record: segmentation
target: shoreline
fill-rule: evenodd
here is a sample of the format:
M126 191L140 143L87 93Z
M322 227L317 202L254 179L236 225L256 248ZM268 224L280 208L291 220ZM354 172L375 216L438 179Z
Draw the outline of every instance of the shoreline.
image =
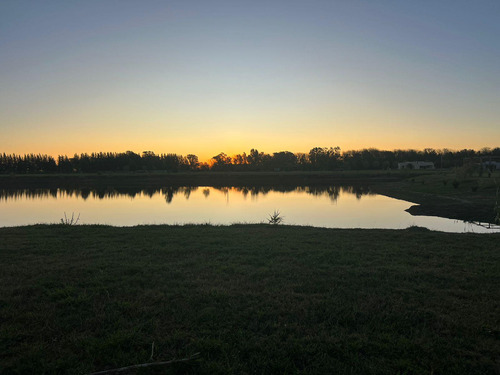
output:
M276 187L318 186L337 185L361 186L375 193L416 203L407 211L413 215L435 216L458 220L494 223L495 185L496 178L461 176L452 171L435 170L429 171L404 171L394 170L382 171L370 170L365 171L301 172L193 172L171 173L162 172L150 173L69 174L55 175L0 175L0 190L9 191L27 189L94 189L99 190L157 188L168 186L176 187L185 186L242 187L254 186L267 188ZM461 181L459 188L451 187L454 181Z

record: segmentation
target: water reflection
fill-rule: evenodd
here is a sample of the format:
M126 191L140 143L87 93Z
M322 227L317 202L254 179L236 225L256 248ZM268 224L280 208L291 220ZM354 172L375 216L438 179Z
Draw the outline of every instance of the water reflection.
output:
M159 193L163 197L167 204L169 204L180 196L184 196L186 200L189 200L191 193L196 191L200 188L196 186L168 186L164 187L117 187L95 188L59 188L55 189L41 188L11 189L0 189L0 200L7 201L12 200L16 200L48 198L70 198L74 197L86 200L90 198L95 199L110 199L124 197L135 198L138 196L146 196L151 198ZM317 197L328 197L332 202L336 202L341 193L353 194L359 200L365 195L373 195L369 188L361 186L334 186L252 186L230 187L212 187L211 189L218 191L228 196L231 193L241 194L245 198L250 195L253 200L261 196L266 196L269 192L290 193L305 193ZM210 196L210 189L205 187L202 192L206 199Z
M419 226L431 229L452 232L479 232L486 233L499 230L477 223L468 223L436 217L410 215L407 210L413 203L375 194L363 186L320 185L302 186L242 186L222 186L215 187L203 186L172 186L73 188L0 189L0 226L12 226L42 223L58 223L65 212L81 214L80 224L105 224L123 226L149 224L210 223L214 224L251 223L265 223L270 213L279 210L285 218L285 224L338 228L381 228L402 229L412 226Z

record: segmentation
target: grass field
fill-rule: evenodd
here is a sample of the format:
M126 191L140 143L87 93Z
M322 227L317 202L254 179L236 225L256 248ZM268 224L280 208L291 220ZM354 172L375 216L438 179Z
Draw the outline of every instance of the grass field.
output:
M269 225L197 226L144 226L128 227L42 225L0 229L0 374L82 374L141 363L187 357L200 352L197 358L186 362L141 370L143 374L176 373L226 374L232 373L385 374L499 374L500 367L500 235L452 234L433 232L416 228L404 230L343 230Z
M177 173L159 172L145 172L78 174L48 174L0 175L0 188L97 188L113 186L132 187L163 186L167 185L176 186L226 186L261 185L266 186L280 184L292 185L329 184L341 183L345 184L400 180L409 176L409 172L399 171L384 171L375 170L371 171L319 171L309 172L305 171L285 172L181 172Z
M373 191L393 197L421 204L412 208L408 211L414 215L438 216L461 220L494 223L497 215L495 205L500 203L500 171L489 173L485 172L480 175L463 168L447 171L428 171L424 175L415 170L405 178L397 181L382 182L371 184Z

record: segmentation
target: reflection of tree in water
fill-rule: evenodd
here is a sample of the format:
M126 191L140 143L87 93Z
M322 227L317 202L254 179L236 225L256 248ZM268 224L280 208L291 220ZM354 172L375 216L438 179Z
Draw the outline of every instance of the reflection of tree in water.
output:
M225 195L227 195L229 193L230 187L217 187L213 189L218 190L221 192Z
M138 195L143 195L151 198L157 194L162 194L168 204L171 203L175 196L182 193L186 199L190 198L192 192L198 191L198 187L194 186L167 186L165 187L130 187L80 188L72 188L46 189L40 188L18 189L0 189L0 200L7 200L12 199L14 200L28 198L32 199L37 198L49 198L80 197L85 200L90 196L95 199L115 198L116 197L127 196L134 198ZM265 196L270 192L277 192L286 193L295 192L304 193L319 197L326 196L336 203L341 192L346 193L354 194L358 200L364 195L373 195L369 188L361 186L319 185L312 185L310 186L239 186L235 187L223 186L204 188L202 192L206 199L210 194L210 189L218 190L228 197L230 191L241 194L246 197L250 194L253 198L261 195Z
M91 192L91 190L87 188L86 189L82 189L80 192L81 197L85 200L88 198Z
M272 188L268 187L252 187L250 190L252 196L258 197L256 196L261 195L265 196L272 190Z
M244 187L232 187L231 189L236 192L241 193L245 198L249 193L252 197L256 197L259 195L263 195L265 196L268 192L273 190L277 190L277 188L253 186L246 186ZM221 189L223 188L218 188Z
M198 187L189 186L179 187L175 187L169 186L171 187L165 187L161 189L161 194L164 194L166 202L169 204L171 203L175 195L179 194L183 194L185 196L186 200L188 200L192 192L197 191ZM157 189L157 193L159 192Z
M195 191L199 188L197 187L184 187L184 195L186 199L187 200L188 200L190 196L192 191Z
M158 191L158 189L154 188L146 188L142 190L143 195L148 196L150 198L152 198Z
M165 199L168 205L169 204L172 202L173 197L176 192L174 188L173 187L169 187L169 188L162 189L163 194L165 194Z
M352 194L354 194L359 201L363 195L375 195L368 187L358 186L345 186L347 187L343 187L343 191Z
M213 188L222 192L226 199L226 203L229 203L229 193L231 189L230 187L220 187L216 188Z
M59 189L28 188L23 189L0 189L0 199L3 200L33 199L38 198L50 198L48 197L57 198Z
M340 186L307 186L303 187L299 187L295 190L299 192L304 192L312 195L318 197L324 196L328 196L332 202L336 202L340 194L341 188Z

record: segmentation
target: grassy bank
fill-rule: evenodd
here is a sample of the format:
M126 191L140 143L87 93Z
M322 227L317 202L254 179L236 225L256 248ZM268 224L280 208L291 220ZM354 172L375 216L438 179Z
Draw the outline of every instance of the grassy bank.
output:
M198 359L154 369L145 369L142 373L296 373L405 374L494 374L499 372L500 350L500 253L498 247L500 235L450 234L418 230L343 230L265 225L205 226L149 226L128 228L53 225L0 229L0 373L81 374L150 361L154 341L153 360L183 358L199 352Z
M182 172L178 173L156 172L103 173L95 174L59 174L19 175L0 175L0 188L96 188L112 186L127 187L146 186L220 186L269 185L284 184L288 185L352 183L361 183L385 181L396 181L408 177L408 172L396 170L392 171L325 171L309 172L305 171L287 172Z
M496 214L495 205L497 199L497 190L500 186L500 172L496 171L490 174L466 173L462 169L443 171L430 171L432 173L420 174L416 171L405 178L395 181L374 183L369 185L374 192L420 204L410 208L409 212L414 215L440 216L453 219L494 223Z

